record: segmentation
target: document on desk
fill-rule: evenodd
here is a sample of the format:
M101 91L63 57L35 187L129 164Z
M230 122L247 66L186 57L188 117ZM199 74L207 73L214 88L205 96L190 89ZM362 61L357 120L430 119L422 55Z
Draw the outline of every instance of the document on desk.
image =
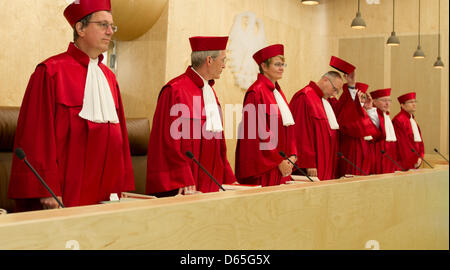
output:
M293 181L298 182L296 181L303 182L311 182L306 176L300 175L302 176L298 175L291 175L291 179L292 177ZM310 176L311 179L315 182L319 182L321 181L317 178L319 177Z
M158 197L148 195L133 193L127 192L123 192L121 193L121 197L119 200L101 201L100 204L116 203L121 202L135 201L142 200L151 199L155 199Z

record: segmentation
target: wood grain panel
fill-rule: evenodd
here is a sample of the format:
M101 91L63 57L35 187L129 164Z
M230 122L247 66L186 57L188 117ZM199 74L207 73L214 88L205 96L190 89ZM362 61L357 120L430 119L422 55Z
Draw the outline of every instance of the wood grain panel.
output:
M446 149L440 146L441 129L445 128L441 119L445 117L448 126L448 116L441 114L441 100L442 96L441 87L441 71L433 68L433 65L436 59L434 56L437 51L437 35L421 35L421 44L426 56L424 59L414 59L412 56L417 47L418 41L417 35L409 35L407 36L401 36L401 47L396 48L392 48L391 72L392 90L391 94L392 98L392 115L397 114L400 110L400 106L396 98L405 93L413 91L417 92L417 106L416 119L420 126L425 147L426 153L434 153L433 148ZM448 101L446 105L448 108Z
M277 249L364 249L368 240L377 240L381 249L449 249L449 206L448 165L435 168L390 174L339 180L268 187L252 190L231 191L142 201L22 213L0 216L0 249L64 249L67 240L77 240L81 249Z

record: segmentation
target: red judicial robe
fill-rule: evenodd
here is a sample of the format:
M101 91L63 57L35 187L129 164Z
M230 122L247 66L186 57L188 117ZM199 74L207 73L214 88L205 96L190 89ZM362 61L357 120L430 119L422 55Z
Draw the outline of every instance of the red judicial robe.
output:
M371 173L374 174L392 173L398 170L400 170L387 156L382 154L380 150L384 150L392 159L398 163L397 145L397 141L391 142L386 141L385 123L384 116L383 112L377 108L377 112L379 119L380 123L380 127L378 128L380 136L369 142L370 147L372 156L372 160Z
M413 148L423 159L424 155L424 144L420 128L418 125L420 135L423 141L419 142L415 142L410 120L411 115L407 112L402 109L394 118L392 122L394 126L397 138L398 144L398 156L400 165L406 170L409 169L413 169L418 160L418 156L410 150Z
M321 180L335 179L336 174L338 143L338 131L331 129L323 105L322 100L323 94L317 84L311 81L308 85L296 93L293 97L290 103L290 108L295 121L294 131L298 156L297 165L301 168L317 168L318 178Z
M338 100L337 98L333 96L334 97L331 97L327 99L332 107L333 110L336 114L336 110L338 105Z
M209 132L205 130L206 117L204 113L204 106L202 90L204 85L201 77L188 66L185 73L169 81L161 90L153 120L152 128L149 141L147 170L146 193L153 194L177 190L183 187L195 185L197 190L203 192L214 192L220 190L217 186L200 167L185 155L186 151L191 151L195 157L220 184L230 184L235 182L236 180L226 156L227 151L223 132ZM214 81L210 79L209 84L213 85ZM171 116L171 109L175 111Z
M258 74L257 80L249 87L244 98L242 121L240 125L235 156L235 170L238 181L242 184L249 184L267 186L283 184L288 180L290 180L290 176L283 177L279 171L278 166L284 159L278 152L282 151L289 157L297 154L293 134L293 126L283 126L281 114L272 90L276 88L280 93L288 105L286 99L278 83L273 84L267 77L262 74ZM276 129L271 123L271 119L277 125ZM265 109L259 111L260 107ZM263 133L258 132L261 129ZM271 134L266 137L265 134Z
M354 101L352 98L347 84L344 84L343 88L343 92L336 105L336 116L339 126L339 151L349 160L358 167L366 174L370 174L370 171L373 157L370 150L369 142L364 139L365 136L372 136L374 139L380 135L375 126L371 121L367 113L361 105L358 95L356 95ZM346 162L345 160L339 158L338 165L338 176L340 177L346 174L357 175L363 175L360 171Z
M14 148L21 147L26 154L29 161L57 196L62 196L63 204L68 207L93 204L109 199L110 194L134 190L134 177L132 167L125 120L119 88L114 74L104 65L100 63L103 57L99 55L99 65L109 83L120 124L96 123L85 120L78 115L82 108L89 57L71 43L66 52L52 57L39 64L31 77L22 102L15 138ZM9 197L15 199L31 199L51 196L23 161L14 156L9 187ZM32 200L18 200L17 211L40 209L41 207L38 199Z

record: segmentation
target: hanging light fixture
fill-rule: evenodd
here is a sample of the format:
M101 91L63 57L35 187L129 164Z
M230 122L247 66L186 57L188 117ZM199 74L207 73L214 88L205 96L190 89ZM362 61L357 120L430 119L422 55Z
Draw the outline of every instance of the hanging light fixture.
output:
M440 0L438 0L439 4L439 8L438 10L439 14L438 19L439 17L438 30L438 56L436 61L433 66L434 68L438 69L442 69L444 68L444 64L441 59L440 54L440 21Z
M319 4L319 0L301 0L301 3L305 5L315 5Z
M422 50L420 43L420 0L419 1L419 17L418 15L419 21L418 19L419 23L418 40L418 46L415 52L414 53L413 58L418 59L426 58L425 57L425 55L423 51Z
M398 38L395 33L394 27L395 23L395 0L393 0L393 29L390 37L388 38L387 43L388 46L399 46L400 44L400 42Z
M355 29L364 29L366 26L366 24L364 20L361 15L360 10L360 0L358 0L358 13L357 11L356 16L353 20L351 24L351 27Z

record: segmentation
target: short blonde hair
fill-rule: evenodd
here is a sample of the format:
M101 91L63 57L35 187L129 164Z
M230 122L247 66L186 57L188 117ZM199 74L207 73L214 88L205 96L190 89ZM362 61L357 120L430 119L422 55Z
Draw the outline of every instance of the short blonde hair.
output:
M285 61L285 57L282 55L278 55L273 57L272 57L262 62L259 66L259 70L261 74L264 74L262 67L262 64L266 64L264 65L268 66L272 63L272 59L276 57L280 57L280 58L284 63Z

